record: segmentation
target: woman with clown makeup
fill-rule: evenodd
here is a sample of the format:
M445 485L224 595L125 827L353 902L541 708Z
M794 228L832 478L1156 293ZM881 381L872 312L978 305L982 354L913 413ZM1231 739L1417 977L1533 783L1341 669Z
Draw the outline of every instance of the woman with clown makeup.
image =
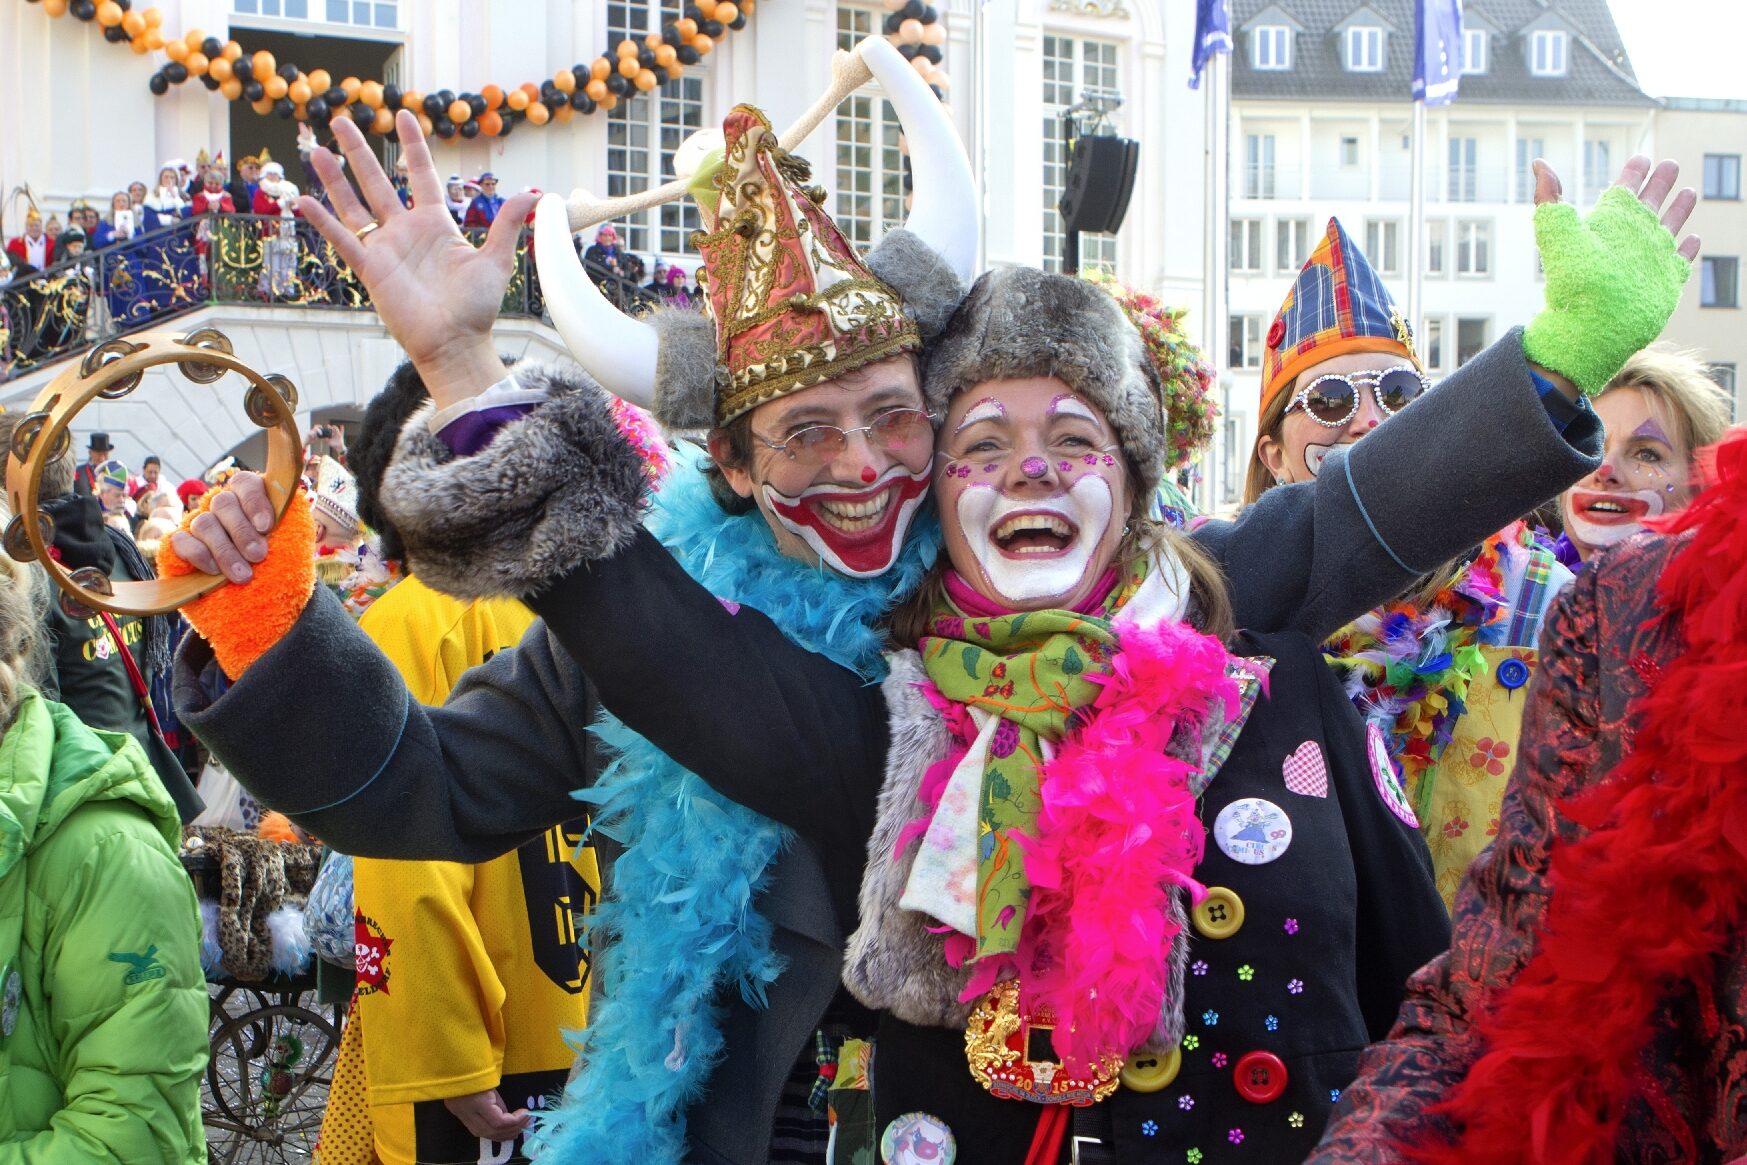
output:
M1706 364L1692 354L1657 346L1636 354L1596 398L1594 406L1607 431L1603 462L1597 470L1562 495L1560 509L1564 532L1555 548L1563 563L1575 570L1597 552L1643 530L1645 521L1685 508L1700 485L1691 461L1694 451L1719 441L1730 419L1728 396L1710 376Z
M849 249L760 114L731 113L715 178L704 178L709 317L631 327L581 285L562 201L542 204L536 245L554 318L595 379L519 366L506 384L476 315L454 316L455 342L417 347L418 367L442 412L410 423L389 476L411 555L428 581L466 593L524 593L543 620L523 643L468 675L444 709L416 707L327 599L277 572L309 551L273 526L258 479L240 476L174 550L254 581L207 596L186 612L202 636L179 663L184 716L250 787L342 848L379 856L461 857L493 853L574 814L573 790L632 835L601 918L604 987L570 1097L536 1134L555 1161L768 1161L789 1066L824 1026L877 1040L871 1078L846 1051L839 1148L872 1157L874 1144L996 1162L1066 1159L1068 1102L1116 1095L1080 1146L1121 1160L1247 1145L1268 1161L1307 1152L1361 1045L1388 1026L1406 973L1447 939L1409 808L1309 643L1405 586L1419 573L1595 467L1599 432L1587 408L1561 430L1534 384L1521 340L1508 337L1397 426L1327 459L1328 479L1271 492L1238 523L1209 523L1180 543L1143 519L1166 452L1156 379L1136 328L1102 289L1023 268L986 275L956 312L965 224L943 216L916 140L917 198L896 266ZM507 242L420 260L479 272L407 270L417 231L454 231L434 197L403 209L350 125L336 126L370 207L336 194L337 223L303 205L370 287L478 286L481 306L507 276ZM609 429L604 386L648 401L676 427L708 430L710 475L673 474L652 503L636 457ZM1563 223L1585 262L1674 263L1674 241L1651 214L1623 233ZM291 763L282 744L317 708L347 763ZM1638 318L1664 320L1679 290L1673 277L1632 281ZM1487 486L1446 523L1421 520L1430 499L1479 479ZM1457 421L1489 408L1520 435L1510 448ZM414 129L401 122L416 189L438 181ZM878 624L909 595L896 657L881 660ZM919 484L938 490L949 566L929 571L938 536ZM422 300L389 325L403 341L430 338ZM1617 329L1589 358L1617 361L1649 339ZM1577 316L1615 309L1575 292ZM1415 490L1397 489L1402 463L1420 470ZM314 707L278 695L321 689ZM921 338L938 345L917 377ZM359 242L372 212L387 224Z

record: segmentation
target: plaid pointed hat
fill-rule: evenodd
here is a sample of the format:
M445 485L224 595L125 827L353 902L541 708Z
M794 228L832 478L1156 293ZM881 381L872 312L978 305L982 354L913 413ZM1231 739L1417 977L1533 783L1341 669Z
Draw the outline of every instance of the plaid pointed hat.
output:
M741 104L725 119L723 161L714 173L713 191L698 203L708 228L693 239L707 266L698 275L717 334L715 423L722 426L762 403L848 373L867 364L921 346L921 337L896 291L875 276L822 207L824 188L809 185L810 165L782 148L763 112Z
M1260 411L1264 411L1305 369L1347 352L1377 352L1409 358L1417 368L1421 366L1407 323L1386 286L1336 218L1329 219L1324 237L1303 267L1268 331L1264 353Z

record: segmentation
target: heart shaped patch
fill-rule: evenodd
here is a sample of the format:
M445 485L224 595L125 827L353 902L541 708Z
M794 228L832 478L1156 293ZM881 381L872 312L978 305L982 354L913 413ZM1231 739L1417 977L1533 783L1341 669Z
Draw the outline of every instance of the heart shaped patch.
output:
M1304 742L1284 759L1283 766L1284 782L1288 790L1301 795L1326 798L1328 794L1328 776L1325 757L1318 741L1312 739Z

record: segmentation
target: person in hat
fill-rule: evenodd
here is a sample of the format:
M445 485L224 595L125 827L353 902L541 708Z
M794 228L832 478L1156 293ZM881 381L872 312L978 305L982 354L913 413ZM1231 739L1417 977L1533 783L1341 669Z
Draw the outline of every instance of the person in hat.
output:
M529 593L547 631L478 669L441 712L410 706L392 676L349 666L344 623L299 579L216 592L188 609L204 641L181 660L187 717L242 779L340 846L407 856L466 855L565 809L570 787L587 781L588 685L617 716L603 734L627 758L589 793L631 838L600 924L611 939L599 969L605 991L571 1103L540 1127L541 1146L627 1160L767 1160L786 1056L746 1061L741 1019L718 1028L709 1004L724 985L769 1004L745 1021L780 1050L805 1042L831 1003L889 752L913 761L930 744L890 736L876 620L920 579L917 539L904 539L937 462L911 448L920 399L901 393L911 337L946 325L898 268L859 259L829 223L760 115L740 108L726 123L722 167L703 187L711 318L673 312L651 324L617 318L576 265L563 200L543 202L535 242L553 321L602 386L653 402L669 428L710 430L709 498L683 473L665 485L644 529L636 453L601 435L610 418L584 382L504 428L503 415L528 408L532 368L502 381L483 328L457 353L455 308L434 322L413 294L389 326L418 358L440 432L409 424L387 492L417 568L434 584L463 593ZM1262 633L1327 630L1412 580L1403 556L1453 552L1594 464L1594 425L1563 435L1548 418L1518 341L1469 369L1446 399L1458 411L1502 394L1523 435L1511 451L1476 433L1433 458L1422 449L1442 409L1377 438L1345 478L1283 492L1235 526L1207 524L1197 536L1238 585L1240 619ZM1140 338L1091 306L1017 284L994 317L1003 336L1086 331L1081 354L1054 373L1146 385ZM260 479L239 474L223 513L173 541L184 562L263 582L307 557L307 545L274 539ZM426 247L422 221L381 201L316 220L386 305L397 280L473 287L457 273L409 270L402 247ZM329 735L339 714L348 754L382 759L363 783L300 755L295 774L272 737L309 734L275 694L339 672L320 713ZM1039 406L1050 423L1082 413L1133 438L1133 445L1086 449L1099 470L1155 477L1165 449L1136 394L1106 420L1058 391ZM1429 467L1423 497L1476 474L1493 475L1494 497L1436 527L1422 521L1420 501L1381 488L1395 463L1416 458ZM911 222L937 229L944 254L963 254L968 223L928 196L929 140L910 132L918 173ZM1628 284L1646 328L1671 312L1679 285L1665 269ZM508 231L481 250L480 316L508 273ZM1042 596L1071 602L1093 559L1077 550L1065 568L1052 563ZM1396 819L1396 836L1418 846L1384 768L1371 766L1367 795ZM1674 242L1653 215L1632 259L1673 260ZM1591 352L1585 370L1649 339L1618 327ZM432 806L391 838L371 826L392 806ZM379 252L352 234L369 213L389 216ZM435 181L409 119L401 120L418 181ZM1096 546L1114 546L1115 489L1109 484ZM1036 1112L1016 1107L1002 1136L1032 1135ZM360 135L336 127L360 172L370 165ZM1412 909L1403 925L1441 929L1442 911ZM1380 991L1366 993L1370 1032L1387 1021ZM681 505L688 496L740 513L741 522ZM1572 216L1584 254L1612 252ZM771 256L757 238L801 239L808 244ZM871 63L896 54L878 38L861 47ZM1016 368L1034 360L1042 339L1011 355ZM1579 296L1566 307L1593 321L1596 304ZM1565 271L1549 257L1549 287L1566 287ZM489 490L489 513L457 501ZM1316 715L1353 717L1338 698ZM461 742L491 735L489 757ZM1265 1064L1251 1086L1285 1078ZM971 187L961 146L952 172ZM998 350L978 374L1001 376ZM775 821L800 831L791 848ZM707 1081L706 1103L684 1100Z
M262 166L272 160L267 151L263 150L260 155L247 155L239 159L236 165L235 176L227 186L233 204L240 213L251 213L258 184Z
M79 492L95 495L97 488L97 476L99 468L109 460L114 448L107 433L94 430L89 436L87 450L87 461L79 466L75 474L74 486Z
M468 229L489 229L504 205L505 199L497 193L497 178L491 171L481 173L477 181L479 192L468 204L462 225Z
M461 225L465 218L470 199L467 190L467 185L459 175L450 175L445 182L445 202L450 214L457 226Z
M178 484L175 491L185 511L190 511L194 509L196 500L206 493L209 487L206 482L198 478L188 478Z
M53 242L46 235L44 219L40 212L32 205L26 212L24 233L8 241L5 247L19 268L47 269L53 262Z
M119 531L131 535L134 509L128 490L130 475L127 466L117 459L109 458L96 467L94 473L96 487L95 493L102 511L104 521Z
M583 255L584 262L614 275L623 275L622 265L623 252L615 229L610 223L601 225L596 232L594 242L586 250Z
M78 199L69 208L69 228L56 241L55 262L63 262L77 253L82 253L90 243L99 221L95 211L85 199ZM69 250L76 242L79 248L77 252Z

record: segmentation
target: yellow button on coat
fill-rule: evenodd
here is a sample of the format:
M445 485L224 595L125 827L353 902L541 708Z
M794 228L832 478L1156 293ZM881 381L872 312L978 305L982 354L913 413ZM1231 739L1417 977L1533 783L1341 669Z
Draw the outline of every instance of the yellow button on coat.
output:
M1138 1093L1152 1093L1160 1091L1169 1086L1179 1074L1182 1060L1182 1048L1174 1046L1164 1055L1136 1055L1129 1058L1120 1070L1119 1079L1122 1086Z
M1240 930L1244 921L1244 906L1240 897L1233 891L1225 887L1211 886L1202 901L1193 909L1193 926L1203 937L1216 940L1229 938Z

